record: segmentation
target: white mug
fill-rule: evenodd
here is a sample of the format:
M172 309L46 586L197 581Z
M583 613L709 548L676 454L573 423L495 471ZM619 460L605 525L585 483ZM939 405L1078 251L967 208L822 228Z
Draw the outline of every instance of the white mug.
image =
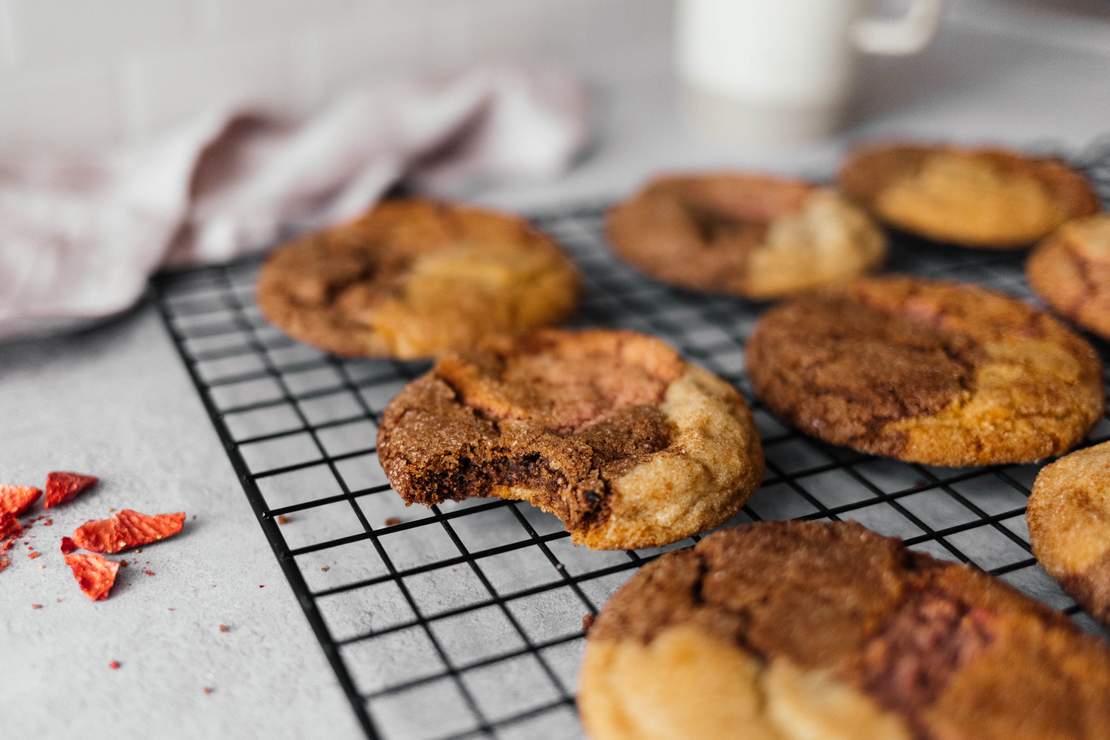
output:
M856 75L858 52L882 54L912 54L924 48L935 34L942 8L942 0L910 0L905 14L896 18L869 18L870 0L678 0L676 43L677 64L687 100L699 118L715 118L726 127L740 124L746 129L759 124L780 139L826 133L835 126L851 93Z

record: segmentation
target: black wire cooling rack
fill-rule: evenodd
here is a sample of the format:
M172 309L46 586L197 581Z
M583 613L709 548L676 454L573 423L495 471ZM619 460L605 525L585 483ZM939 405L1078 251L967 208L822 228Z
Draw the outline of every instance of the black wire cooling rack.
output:
M375 452L376 423L390 398L428 365L384 360L350 360L329 356L287 338L262 320L252 296L259 260L159 276L154 287L162 316L271 546L365 732L370 737L575 737L581 734L575 709L576 670L584 643L582 617L596 610L637 568L661 551L691 545L691 539L663 549L597 553L573 546L557 520L522 503L486 499L406 509L388 485ZM692 359L733 382L751 402L766 447L767 475L737 521L793 518L854 520L938 557L973 564L1065 613L1088 630L1099 630L1034 562L1024 518L1026 498L1038 467L1023 465L958 470L900 463L829 446L784 427L754 398L744 371L744 347L762 307L742 300L684 292L646 279L610 256L601 236L603 207L588 207L539 216L535 223L558 239L584 270L587 286L577 323L628 328L659 335ZM1022 274L1023 256L946 248L895 235L889 268L898 271L976 282L1030 300ZM1077 162L1110 200L1110 146L1095 147ZM1110 438L1109 416L1092 431L1087 444ZM1107 344L1095 343L1106 361Z

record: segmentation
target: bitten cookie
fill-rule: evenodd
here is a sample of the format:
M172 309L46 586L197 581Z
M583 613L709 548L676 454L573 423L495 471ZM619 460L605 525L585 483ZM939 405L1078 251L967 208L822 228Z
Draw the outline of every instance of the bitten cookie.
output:
M884 236L867 215L833 191L796 180L740 173L656 177L632 198L616 206L607 217L607 236L616 254L651 277L689 289L728 293L755 299L767 299L857 277L882 263L886 252Z
M1038 246L1031 255L1026 265L1026 274L1030 285L1055 311L1088 330L1110 341L1110 215L1101 214L1096 216L1067 223Z
M257 303L266 318L292 337L339 355L417 358L468 347L484 337L502 332L515 333L564 319L577 304L579 273L553 241L520 218L485 210L428 201L386 201L355 220L298 239L274 251L262 269L257 286Z
M887 144L867 146L849 154L838 176L841 189L889 225L935 240L979 248L1009 248L1025 246L1043 237L1069 219L1094 213L1099 209L1098 197L1083 176L1058 161L995 148L968 148L941 145Z
M1053 318L1021 302L975 286L898 276L860 280L846 287L796 299L768 310L759 320L746 350L747 369L756 392L774 412L811 436L868 453L935 465L960 466L1029 462L1064 453L1080 440L1102 414L1104 403L1100 361L1090 345Z
M663 341L638 333L604 330L572 331L544 330L517 339L497 338L475 352L443 356L430 372L405 387L385 409L378 436L379 459L392 485L406 503L430 504L479 496L524 500L559 517L577 543L600 549L626 549L666 544L722 523L742 506L762 478L763 460L760 442L744 399L728 383L700 368L686 363Z
M1039 562L1090 614L1110 628L1110 441L1074 452L1042 469L1037 477L1028 504L1027 515L1031 544Z
M750 738L965 738L1015 740L1022 738L1102 738L1110 736L1110 652L1099 639L1081 632L1065 618L979 571L906 550L898 540L877 535L854 523L768 522L724 530L707 537L692 548L668 553L643 568L608 601L590 629L580 676L578 704L586 730L594 740Z

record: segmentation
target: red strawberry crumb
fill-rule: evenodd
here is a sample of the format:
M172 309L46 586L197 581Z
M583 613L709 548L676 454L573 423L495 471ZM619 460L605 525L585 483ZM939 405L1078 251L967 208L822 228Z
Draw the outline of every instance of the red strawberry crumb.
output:
M18 537L24 530L17 517L13 514L5 512L0 514L0 539Z
M71 500L79 494L90 488L98 482L98 477L70 472L56 472L48 473L46 484L45 507L48 509Z
M29 553L28 553L27 557L30 559L36 559L40 557L41 557L42 553L38 551L33 551Z
M153 570L149 569L144 569L143 573L148 576L155 576L156 574Z
M8 513L14 515L19 515L25 511L41 496L42 492L40 488L29 486L20 486L0 484L0 513Z
M168 538L182 531L186 514L182 512L170 514L148 515L125 508L110 519L88 521L74 532L73 539L78 546L94 552L109 553L116 553Z
M106 599L114 584L119 568L119 564L96 554L67 554L64 559L71 569L82 591L92 600L97 601Z
M292 520L286 515L277 515L276 520L279 525L283 525L287 524Z
M0 554L0 572L4 571L10 566L11 562L9 557Z
M39 603L31 603L31 608L35 610L42 609L43 605Z
M117 660L112 660L109 664L109 668L112 670L118 670L122 664Z
M206 695L210 695L216 690L212 687L203 687L202 691Z
M52 526L54 522L52 518L48 518L43 521L43 526L48 526L46 527Z
M218 628L221 633L225 633L230 632L230 626L226 624L219 624Z
M73 540L67 536L61 537L60 549L63 554L70 554L78 549Z

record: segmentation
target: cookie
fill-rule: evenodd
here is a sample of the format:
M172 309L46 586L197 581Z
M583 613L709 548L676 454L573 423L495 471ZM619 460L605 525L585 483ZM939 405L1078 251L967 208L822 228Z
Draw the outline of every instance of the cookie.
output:
M1104 404L1100 360L1091 346L1053 318L1017 300L975 286L898 276L864 279L846 287L798 298L770 309L761 317L747 346L746 365L755 391L776 414L812 436L867 453L934 465L959 466L1030 462L1062 453L1078 442L1102 414Z
M1026 273L1030 286L1057 312L1075 323L1110 341L1110 215L1102 214L1067 223L1041 243L1033 252L1026 264Z
M390 482L406 504L425 504L487 496L526 501L559 517L576 543L599 549L628 549L666 544L722 523L739 509L759 483L763 469L762 448L747 405L734 387L703 369L686 363L670 346L653 337L625 331L597 330L579 331L543 330L520 338L496 338L473 352L447 354L427 373L404 388L386 408L378 433L378 456Z
M1074 452L1042 469L1038 475L1028 502L1027 517L1031 544L1038 561L1091 615L1110 628L1110 441Z
M258 281L257 302L264 316L288 335L332 353L349 356L385 356L408 359L437 355L448 350L465 348L494 333L517 333L561 320L570 314L577 302L579 276L575 267L551 239L517 217L480 209L427 201L386 201L353 221L302 237L274 251L263 267Z
M898 540L879 536L856 523L764 522L717 532L690 548L665 554L642 569L608 601L590 628L581 671L578 704L587 733L596 740L655 738L1043 738L1102 738L1110 735L1110 651L1098 638L1082 633L1070 621L981 572L907 550Z
M1083 176L1058 161L997 148L968 148L942 145L884 144L865 147L849 154L839 174L839 187L883 222L908 232L938 241L979 248L1011 248L1025 246L1039 240L1069 219L1098 212L1098 197Z
M868 216L835 192L797 180L742 173L663 176L650 181L637 195L613 208L607 217L607 237L615 252L627 262L656 279L693 290L727 293L754 299L767 299L857 277L882 263L886 250L884 236Z

